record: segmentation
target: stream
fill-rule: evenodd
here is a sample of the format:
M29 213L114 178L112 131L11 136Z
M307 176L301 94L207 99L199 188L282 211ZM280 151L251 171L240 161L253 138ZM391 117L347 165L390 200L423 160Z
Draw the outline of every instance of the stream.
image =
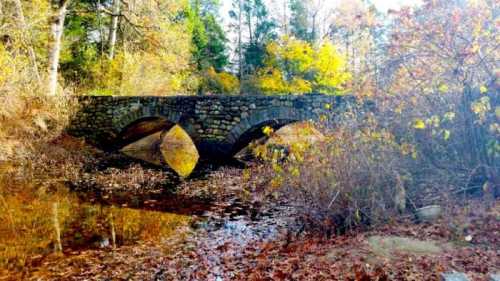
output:
M194 245L197 250L212 252L207 255L200 253L198 257L209 258L203 265L209 265L215 279L222 266L221 255L211 253L224 251L231 245L243 250L257 241L264 241L281 235L280 229L286 222L275 215L287 208L282 206L263 209L259 201L242 196L244 165L240 163L223 166L213 166L202 163L195 173L187 179L180 179L171 170L158 168L122 155L110 155L86 167L76 180L52 185L41 194L37 183L26 182L24 188L10 187L16 192L10 192L8 184L3 190L3 194L11 194L5 198L11 218L10 225L11 229L26 229L14 235L8 235L9 225L0 226L0 234L4 233L0 250L0 264L9 270L25 272L48 266L54 268L62 261L55 252L59 242L65 260L79 257L87 253L102 254L113 253L127 247L138 248L147 245L184 251L186 246ZM193 267L185 267L187 276ZM57 226L54 225L54 214L57 214ZM60 231L60 238L55 238L56 231ZM20 213L26 216L16 220ZM24 206L18 205L21 201L25 202ZM57 210L53 209L57 201ZM236 249L233 254L238 255Z

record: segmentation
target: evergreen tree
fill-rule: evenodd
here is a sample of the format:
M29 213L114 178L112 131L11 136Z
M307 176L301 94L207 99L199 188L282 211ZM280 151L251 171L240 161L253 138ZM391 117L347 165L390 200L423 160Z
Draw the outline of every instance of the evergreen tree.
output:
M193 59L196 65L197 70L202 71L212 67L217 71L221 72L228 63L228 58L226 50L226 45L227 41L224 32L217 19L218 10L218 5L216 1L210 0L195 0L192 4L190 9L188 12L188 16L192 31L193 55Z
M238 11L240 1L241 1L241 12L242 24L235 25L238 32L246 31L246 38L248 38L247 42L242 42L237 45L238 53L241 49L242 54L241 65L243 76L254 73L256 69L263 66L263 61L265 57L267 43L277 38L276 30L277 24L270 16L264 1L260 0L244 0L246 1L236 0L233 6L236 10L231 11L230 16L237 21L239 19L240 11Z
M314 42L317 38L315 17L314 13L311 17L312 19L309 18L311 13L306 1L300 0L290 0L290 9L291 13L290 22L291 35L301 40L309 42Z

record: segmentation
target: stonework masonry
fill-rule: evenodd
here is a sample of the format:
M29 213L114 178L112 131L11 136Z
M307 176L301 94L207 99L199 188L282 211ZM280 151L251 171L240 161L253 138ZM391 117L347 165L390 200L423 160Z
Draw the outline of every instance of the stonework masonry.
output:
M314 94L304 95L260 96L178 96L164 97L152 96L130 97L98 96L84 96L78 97L79 108L74 115L67 131L74 136L83 137L93 145L106 150L117 150L136 139L160 130L167 129L176 124L180 125L190 136L197 147L202 158L231 156L252 140L262 135L262 126L270 126L276 129L292 122L334 118L337 113L346 109L354 98L350 96L333 96Z

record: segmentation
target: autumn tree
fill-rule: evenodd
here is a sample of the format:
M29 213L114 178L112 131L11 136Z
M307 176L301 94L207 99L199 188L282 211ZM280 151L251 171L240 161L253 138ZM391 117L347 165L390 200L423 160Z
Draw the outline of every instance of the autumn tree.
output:
M495 1L446 1L425 1L422 7L415 9L406 8L392 13L394 19L391 29L390 41L386 47L388 56L381 69L382 85L378 94L379 107L384 113L385 123L390 124L403 140L416 143L421 153L415 156L420 162L420 167L437 171L453 177L454 184L460 186L472 184L471 179L479 177L493 181L493 175L498 174L498 157L500 156L499 131L498 58L498 35L496 31L498 19L494 12L498 7Z
M0 161L11 160L26 160L38 143L54 137L65 123L67 110L64 95L59 95L63 91L48 92L49 80L57 91L57 72L48 79L53 72L45 71L54 62L48 59L55 55L52 42L47 39L53 34L48 23L54 23L54 11L49 2L45 0L19 1L2 1L0 19L0 102L4 105L0 110L0 144Z
M280 41L270 43L267 47L267 56L265 62L265 67L259 70L258 83L259 88L266 94L286 94L290 93L299 94L310 93L341 94L344 89L345 83L349 81L351 76L346 70L345 59L339 54L334 46L329 42L325 42L318 46L313 46L307 42L289 37L284 37Z
M333 12L329 22L327 36L331 41L336 43L339 51L346 57L348 69L353 74L352 86L351 84L352 91L358 95L372 95L379 85L379 67L386 57L386 49L385 47L388 30L384 24L384 16L378 12L374 6L360 0L354 0L350 1L341 1L339 5Z
M91 5L101 9L103 13L94 12L95 18L99 15L104 15L106 20L96 18L97 28L95 24L89 26L83 39L90 43L95 42L94 47L87 49L89 57L96 57L92 53L96 51L96 47L107 49L106 60L101 55L89 67L91 83L86 83L86 90L98 94L139 95L143 94L156 95L184 94L193 92L197 85L196 79L192 78L191 53L191 33L187 22L182 16L182 12L186 10L188 3L184 1L165 0L159 1L142 0L120 6L118 15L113 12L114 2L103 2L99 5ZM109 36L115 29L115 17L118 17L118 32L115 39ZM112 41L120 43L115 46L111 56ZM89 36L89 34L99 34L99 36ZM101 27L103 23L109 26Z

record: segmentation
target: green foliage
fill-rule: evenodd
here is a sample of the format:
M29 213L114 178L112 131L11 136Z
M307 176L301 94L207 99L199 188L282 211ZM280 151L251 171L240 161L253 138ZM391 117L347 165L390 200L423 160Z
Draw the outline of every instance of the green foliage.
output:
M276 23L269 13L269 12L263 0L253 0L249 1L242 1L241 14L242 26L237 23L233 25L238 33L247 33L248 39L247 41L238 42L237 51L242 53L242 61L238 62L240 66L243 77L239 78L245 82L254 82L248 79L254 75L258 68L263 67L266 51L266 45L277 38L276 29ZM240 13L238 5L240 1L233 1L233 5L234 9L230 11L230 17L238 23Z
M109 21L107 17L101 16L97 16L97 13L82 13L74 12L67 15L65 25L63 47L61 55L60 66L61 74L65 80L84 88L88 83L94 83L92 75L92 68L104 54L105 43L103 39L102 29L105 29ZM74 10L96 10L97 1L79 1L74 4ZM98 34L98 38L93 38Z
M201 0L195 0L186 11L189 28L192 34L192 59L195 65L198 76L200 76L200 84L197 90L202 93L208 93L212 92L221 93L232 93L233 89L225 82L229 82L229 74L224 72L224 68L228 65L229 61L227 53L227 40L221 26L218 22L217 12L218 4L211 0L199 1Z
M255 0L251 1L245 1L243 6L244 10L244 16L246 20L246 23L249 27L249 42L242 46L244 55L244 73L251 74L255 72L257 68L263 66L263 61L265 57L265 48L266 44L276 39L277 36L275 32L276 24L273 19L271 19L268 11L263 1L259 0Z
M222 28L218 22L217 16L210 6L214 4L213 1L207 0L204 1L196 0L192 4L187 10L189 28L192 32L193 54L193 60L196 64L197 70L201 71L212 67L217 71L222 71L228 64L228 57L226 51L226 44L227 40Z

